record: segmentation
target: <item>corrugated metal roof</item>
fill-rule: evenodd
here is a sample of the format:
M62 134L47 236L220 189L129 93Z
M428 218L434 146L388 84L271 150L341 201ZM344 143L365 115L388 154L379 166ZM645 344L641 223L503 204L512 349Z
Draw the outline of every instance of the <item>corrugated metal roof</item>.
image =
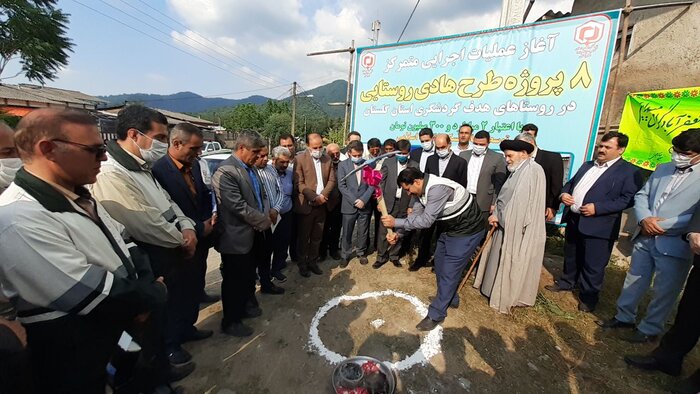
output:
M41 86L28 84L11 85L7 84L0 84L0 99L8 99L38 102L52 104L75 104L89 106L95 106L101 103L105 103L104 100L76 91Z
M175 125L184 122L188 122L197 125L197 126L213 128L218 126L218 124L207 120L188 115L181 113L165 110L157 108L151 108L160 112L167 118L169 125ZM124 108L124 105L121 106L98 110L98 112L103 114L112 116L116 116L120 110Z

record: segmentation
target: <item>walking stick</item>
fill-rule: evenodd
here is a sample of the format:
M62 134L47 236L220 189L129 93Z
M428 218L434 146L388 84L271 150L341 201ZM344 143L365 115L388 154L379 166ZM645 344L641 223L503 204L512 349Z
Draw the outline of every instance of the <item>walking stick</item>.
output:
M484 243L474 258L470 267L466 275L463 279L457 291L458 294L462 289L465 285L473 270L483 251L488 245L494 232L495 232L496 226L492 226L488 232Z

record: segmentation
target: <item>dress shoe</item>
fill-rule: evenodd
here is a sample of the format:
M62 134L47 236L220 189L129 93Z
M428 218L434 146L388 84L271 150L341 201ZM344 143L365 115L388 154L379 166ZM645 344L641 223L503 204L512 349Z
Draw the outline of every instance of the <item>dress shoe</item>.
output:
M339 266L341 268L345 268L347 267L349 263L349 259L345 258L343 258L340 263Z
M210 337L214 334L212 330L207 330L195 329L184 339L183 343L202 340Z
M203 292L200 299L199 303L214 303L220 301L221 297L218 295L211 295L204 292Z
M322 275L323 273L323 272L319 267L317 263L317 262L313 261L315 262L309 263L308 268L311 272L317 275Z
M671 388L671 393L676 394L695 394L700 393L700 372L696 370L697 371L687 378L682 380L677 384Z
M612 319L601 321L596 321L596 324L603 328L609 329L626 328L634 328L635 324L634 323L630 323L622 322L616 319L617 318L612 318Z
M250 327L240 322L236 323L233 323L226 327L221 329L224 334L236 337L247 337L253 334L254 330Z
M321 261L325 261L327 257L327 254L325 253L319 253L318 260Z
M394 266L399 268L403 266L400 260L392 260L391 262Z
M359 261L361 265L365 265L368 264L368 260L366 256L361 256L363 257L359 257Z
M299 262L299 272L301 276L307 278L311 276L309 270L309 266L308 268L307 264Z
M336 250L335 252L331 252L330 255L332 259L338 261L336 260L341 260L341 256Z
M272 274L271 272L271 277L275 280L281 283L283 283L287 281L287 277L283 274L280 272L273 272Z
M578 306L578 310L582 312L588 313L592 313L595 309L595 307L580 301L579 300Z
M418 271L421 268L425 266L425 263L421 262L414 262L414 264L410 266L409 266L408 270L412 272Z
M244 318L256 318L261 316L263 312L261 308L256 306L248 306L247 308L246 306L245 314Z
M679 376L681 372L681 365L673 366L669 366L660 362L654 357L650 355L627 355L623 358L627 364L633 367L645 370L662 372L672 376Z
M276 295L280 295L285 293L285 289L283 288L270 283L269 285L262 286L261 289L261 293L268 294Z
M559 286L559 284L555 282L554 284L550 285L546 285L544 288L549 291L552 292L570 292L573 290L569 288L564 288Z
M416 328L420 331L429 331L433 329L437 326L438 326L440 322L439 321L435 321L430 318L427 316L416 325Z
M374 263L372 264L372 268L377 269L381 267L388 262L386 261L378 261L378 260Z
M174 349L168 353L168 357L170 364L178 366L191 362L192 358L191 354L179 346L178 348Z
M457 309L459 306L459 298L455 297L454 297L451 302L449 306L449 308ZM432 303L436 297L432 296L434 297L429 297L429 301Z
M177 365L171 365L168 371L167 378L169 382L175 382L185 378L193 372L196 366L194 362L189 363L180 365L176 366Z
M647 343L656 341L658 339L658 335L647 335L643 333L637 329L630 333L626 333L619 336L622 340L633 343Z

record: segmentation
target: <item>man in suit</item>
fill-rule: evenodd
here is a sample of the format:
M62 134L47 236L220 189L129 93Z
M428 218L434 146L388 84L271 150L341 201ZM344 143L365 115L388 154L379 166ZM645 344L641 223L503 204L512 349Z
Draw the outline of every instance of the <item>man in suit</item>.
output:
M153 175L186 216L193 221L198 241L194 254L191 258L175 262L169 277L169 297L174 307L168 317L174 328L166 333L166 344L169 354L183 351L181 344L188 341L208 338L214 333L210 330L199 330L194 326L199 312L199 300L204 291L208 252L211 245L212 221L212 202L211 193L203 181L197 158L203 146L203 134L197 127L189 123L180 123L170 131L170 144L167 155L155 162L152 168Z
M546 178L546 206L545 217L547 221L553 220L559 208L560 203L559 196L561 192L563 184L563 161L559 153L547 151L539 148L536 143L536 139L538 134L538 129L536 125L530 123L522 126L522 132L532 136L532 140L524 139L522 134L515 139L521 139L531 143L535 146L532 156L539 165L543 168Z
M231 157L222 162L212 178L212 185L217 197L218 219L216 226L222 230L216 247L222 258L222 290L223 318L220 326L225 334L238 337L251 336L254 330L242 322L243 318L259 317L263 310L249 303L255 298L256 269L255 252L270 240L265 239L265 233L271 226L268 200L254 166L265 143L259 135L246 133L240 135L236 141L235 150Z
M688 278L673 326L662 338L658 347L647 355L629 355L624 358L627 364L637 368L648 370L657 370L673 376L680 375L684 357L694 348L700 337L700 321L697 317L697 313L700 308L700 204L698 204L686 231L685 238L689 243L694 255L694 266ZM700 393L700 369L696 369L692 375L678 384L674 389L673 393Z
M634 202L634 196L642 186L643 181L640 169L620 158L630 139L624 134L613 131L604 135L599 143L596 160L584 163L573 178L565 184L560 199L565 204L564 219L566 225L563 273L554 285L544 286L549 291L573 291L575 287L579 288L579 311L592 312L595 308L603 284L605 269L607 265L615 242L618 238L622 211L632 206Z
M321 242L324 225L327 213L327 203L336 184L336 175L329 157L323 153L323 144L322 137L317 133L311 133L306 136L307 150L297 155L294 171L294 181L296 193L293 203L295 212L299 215L298 242L299 264L299 271L302 276L310 277L309 271L321 276L322 272L318 265L319 246Z
M339 159L341 161L348 159L347 149L347 145L352 141L361 141L362 138L360 133L356 131L350 131L347 136L346 138L344 147L340 150L341 153Z
M364 161L363 157L363 145L358 141L353 141L348 144L348 152L349 160L342 161L338 166L337 180L339 190L342 196L341 210L342 214L342 230L341 267L346 267L355 254L363 265L368 264L367 253L370 216L372 212L369 203L375 189L363 182L361 171L356 172L353 176L343 179L353 170L361 166ZM357 224L357 234L353 243L353 235Z
M461 156L461 152L462 153L466 152L472 149L472 137L473 129L471 125L465 123L460 126L458 130L458 143L452 149L455 154Z
M493 210L495 199L507 177L507 172L506 163L503 155L488 149L490 142L490 135L487 131L481 130L474 135L472 149L461 152L459 156L465 160L467 169L467 191L476 196L477 203L484 214L486 219Z
M381 168L382 178L380 185L388 214L396 218L406 218L411 196L407 191L397 185L398 174L409 166L410 141L401 139L397 143L397 149L401 152L393 157L386 158ZM401 267L400 257L401 245L389 245L387 238L387 228L382 224L379 229L377 258L372 267L378 269L389 261L396 267Z
M341 201L341 197L337 183L330 195L328 204L328 212L326 220L324 224L324 230L319 255L319 261L323 261L327 257L327 253L335 260L339 260L342 258L339 253L339 247L342 224ZM326 152L331 159L333 170L337 173L338 166L340 162L340 148L338 144L332 143L326 147Z
M674 306L682 289L692 262L692 254L689 244L682 238L697 206L700 190L700 129L688 129L672 139L672 162L659 165L643 187L635 196L635 215L639 222L639 226L633 236L634 243L631 264L624 283L622 291L617 301L617 313L613 319L598 323L604 328L634 327L638 305L653 281L652 298L647 308L646 316L632 333L621 338L628 341L638 343L653 341L663 332L665 323Z
M433 139L433 133L432 129L428 128L424 128L419 131L419 140L421 144L421 148L414 149L410 154L410 160L418 163L420 171L425 173L426 164L428 157L432 156L435 152L435 145Z

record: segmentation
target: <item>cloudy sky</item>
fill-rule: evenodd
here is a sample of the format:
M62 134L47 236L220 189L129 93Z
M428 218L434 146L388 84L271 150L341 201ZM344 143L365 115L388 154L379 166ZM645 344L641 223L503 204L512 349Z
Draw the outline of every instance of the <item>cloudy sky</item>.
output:
M71 15L68 34L76 45L69 64L50 85L100 95L140 92L166 94L184 91L192 91L205 96L236 98L259 94L274 98L288 95L292 81L297 81L304 90L347 77L348 54L307 57L308 52L349 47L351 39L359 46L371 45L371 21L381 20L380 44L396 42L416 2L412 0L103 0L59 0L59 7ZM468 32L498 27L502 2L493 0L421 0L401 41ZM573 0L536 0L528 20L533 21L549 10L570 12ZM4 76L14 75L19 66L10 65ZM18 76L3 83L27 82Z

